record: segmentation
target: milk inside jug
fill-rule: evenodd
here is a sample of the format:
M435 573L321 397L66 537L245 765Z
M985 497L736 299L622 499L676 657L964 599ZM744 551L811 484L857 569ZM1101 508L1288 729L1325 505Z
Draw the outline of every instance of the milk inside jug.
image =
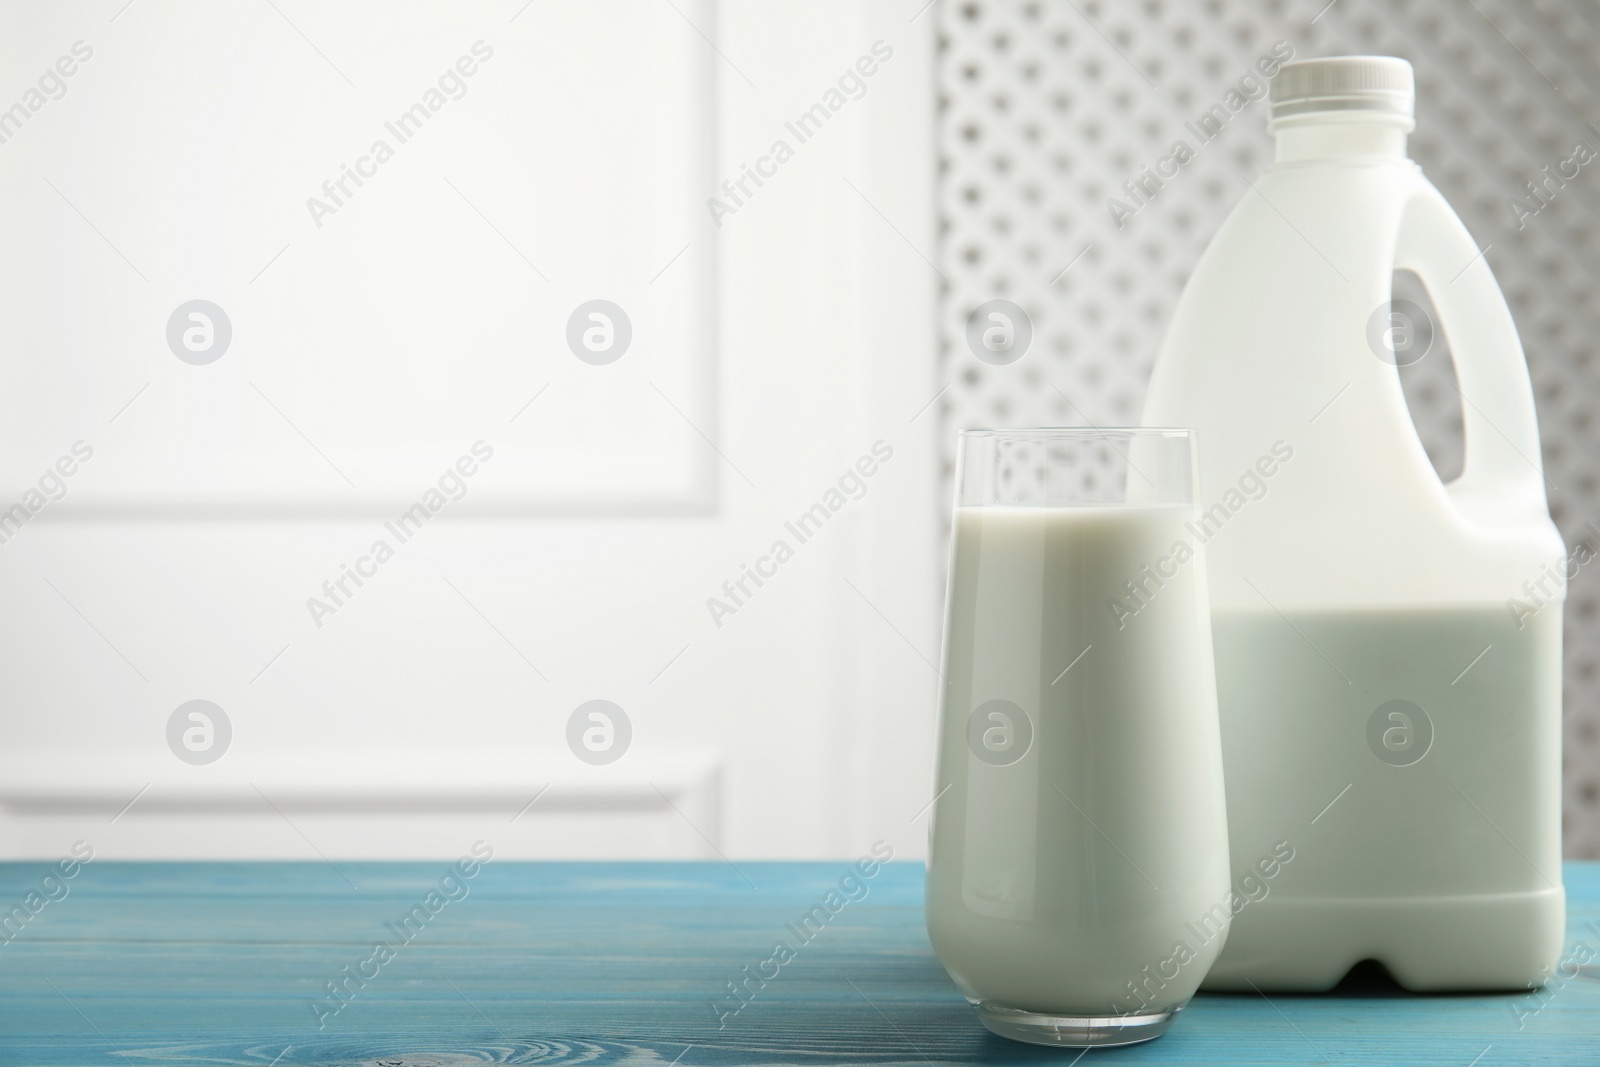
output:
M1149 385L1144 423L1198 429L1203 516L1189 531L1208 557L1232 863L1236 876L1285 840L1295 851L1265 895L1236 911L1227 943L1203 988L1317 991L1333 987L1358 961L1378 960L1402 986L1415 991L1532 988L1548 978L1562 948L1565 904L1560 865L1561 652L1565 549L1548 513L1532 390L1515 325L1478 244L1405 151L1415 101L1410 64L1390 57L1339 57L1286 64L1271 86L1275 163L1249 187L1208 248L1183 293ZM1465 464L1460 477L1442 484L1408 415L1396 364L1415 357L1429 327L1419 309L1390 302L1394 270L1411 269L1425 284L1455 365L1464 416ZM1117 609L1131 626L1157 582L1132 586Z

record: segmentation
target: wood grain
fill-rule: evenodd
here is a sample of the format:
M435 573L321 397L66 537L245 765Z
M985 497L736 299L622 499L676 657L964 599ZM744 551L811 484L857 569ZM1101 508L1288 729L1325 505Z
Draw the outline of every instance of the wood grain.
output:
M1071 1063L1075 1055L1012 1045L985 1032L935 959L923 929L921 865L890 863L806 944L787 927L836 887L847 863L491 863L404 944L388 927L437 887L446 863L93 863L88 865L0 951L0 1065L97 1067L185 1065L439 1067L457 1064L830 1064ZM1600 962L1599 958L1538 995L1418 997L1381 987L1350 988L1322 997L1198 996L1168 1036L1146 1046L1088 1054L1125 1063L1331 1064L1600 1065ZM1600 957L1600 864L1568 864L1569 953L1581 942ZM310 1004L342 970L368 958L380 938L400 947L320 1029ZM718 1019L730 983L770 955L780 937L796 954L739 1012ZM48 869L42 864L0 864L0 907L18 903Z

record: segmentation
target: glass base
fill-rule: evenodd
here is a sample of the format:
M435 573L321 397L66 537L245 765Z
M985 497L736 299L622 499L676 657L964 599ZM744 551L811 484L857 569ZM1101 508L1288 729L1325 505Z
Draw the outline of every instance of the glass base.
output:
M985 1001L977 1005L981 1022L992 1032L1004 1038L1031 1044L1064 1047L1118 1046L1138 1043L1159 1037L1168 1029L1178 1010L1142 1014L1087 1016L1028 1012Z

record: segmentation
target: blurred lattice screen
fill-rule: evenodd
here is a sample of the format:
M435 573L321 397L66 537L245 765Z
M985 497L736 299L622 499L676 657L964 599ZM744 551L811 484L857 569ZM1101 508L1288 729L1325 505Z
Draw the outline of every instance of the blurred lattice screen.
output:
M1138 420L1150 366L1183 284L1226 213L1272 156L1264 100L1250 103L1143 207L1121 189L1182 139L1197 143L1182 125L1215 105L1281 41L1298 57L1369 53L1403 55L1416 68L1419 122L1410 152L1467 223L1503 286L1523 339L1536 391L1553 515L1570 547L1581 540L1600 549L1600 535L1586 524L1600 520L1600 434L1592 408L1600 383L1590 347L1600 325L1591 290L1600 278L1600 158L1590 163L1541 207L1525 184L1572 157L1578 144L1600 151L1600 133L1588 118L1600 115L1600 5L1580 0L1229 0L952 0L938 5L940 270L947 280L942 300L941 369L950 386L937 400L948 490L955 428L965 425L1130 424ZM1566 612L1565 848L1570 857L1600 856L1600 565L1572 581ZM1405 372L1405 387L1425 446L1447 478L1461 466L1460 412L1447 358L1432 354ZM1033 347L1015 364L994 367L974 359L963 341L966 316L979 302L1012 299L1033 319ZM1138 209L1119 229L1106 204L1113 195ZM1539 210L1512 211L1513 196Z

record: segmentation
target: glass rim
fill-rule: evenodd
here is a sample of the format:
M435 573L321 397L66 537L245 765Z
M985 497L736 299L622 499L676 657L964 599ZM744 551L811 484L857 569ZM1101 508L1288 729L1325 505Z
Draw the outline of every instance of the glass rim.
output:
M1192 428L1160 427L1108 427L1072 426L1065 427L981 428L963 428L958 430L958 436L984 438L1034 438L1109 437L1113 436L1126 437L1141 436L1194 438L1198 432Z

